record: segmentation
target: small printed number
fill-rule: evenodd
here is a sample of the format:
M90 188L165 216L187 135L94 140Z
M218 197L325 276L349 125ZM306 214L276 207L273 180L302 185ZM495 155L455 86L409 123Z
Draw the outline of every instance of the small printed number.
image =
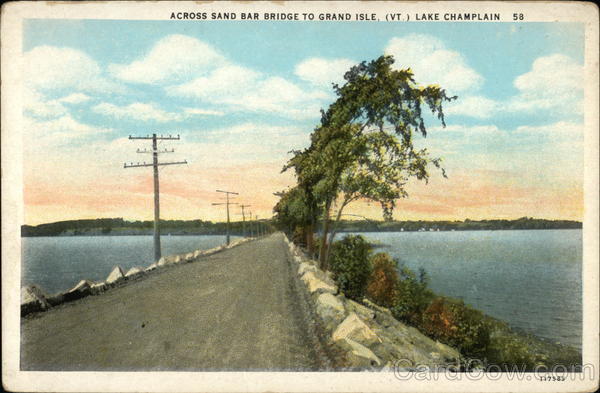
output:
M519 20L523 20L524 19L524 15L522 13L516 14L518 13L514 13L513 16L513 21Z
M564 381L567 379L563 376L541 376L539 377L540 381Z

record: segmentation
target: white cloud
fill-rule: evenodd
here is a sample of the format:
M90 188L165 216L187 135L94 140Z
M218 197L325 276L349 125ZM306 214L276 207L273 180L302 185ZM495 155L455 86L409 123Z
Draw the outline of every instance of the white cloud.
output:
M97 127L80 122L67 114L57 118L49 120L43 120L31 119L24 115L23 122L24 148L28 157L33 157L39 154L44 157L50 155L46 149L50 147L72 147L75 140L83 138L92 137L113 132L113 129L101 127Z
M224 57L215 49L209 45L195 38L183 35L170 35L158 41L150 51L141 59L128 64L111 64L108 69L118 78L128 82L148 84L189 80L209 71L225 63Z
M447 103L444 112L447 115L459 115L472 117L482 119L486 119L496 114L501 108L501 104L483 96L465 96L451 102Z
M166 122L173 121L181 121L186 117L182 114L164 111L154 104L152 103L144 103L136 102L123 107L108 103L101 103L94 106L92 110L97 113L113 117L119 119L126 118L135 120L146 121Z
M547 125L529 126L520 126L516 129L516 133L522 135L542 135L552 139L565 138L572 140L583 139L584 133L583 124L561 121Z
M519 94L508 103L508 109L528 112L542 110L551 110L563 114L582 113L583 67L568 56L560 54L554 54L536 59L533 63L530 71L517 77L514 82L514 86L519 90Z
M61 116L67 113L67 110L60 100L48 100L40 93L33 89L24 86L23 91L23 108L25 112L36 117L40 117L45 118Z
M233 65L228 65L217 69L208 75L180 85L167 88L169 94L197 99L210 104L227 106L229 110L273 113L298 118L318 116L320 107L320 101L327 98L326 93L317 90L313 91L305 91L292 82L280 77L266 77L262 74L244 67Z
M70 48L62 48L50 46L38 46L24 54L25 74L25 84L39 90L66 89L74 89L84 91L109 92L118 92L123 90L120 86L110 81L103 76L100 66L84 52Z
M186 114L193 115L217 116L223 116L224 112L214 110L210 110L198 108L185 108L184 111Z
M322 88L330 88L332 83L343 84L344 80L344 74L357 63L352 60L343 58L335 59L313 58L309 58L298 64L295 68L295 74L302 79Z
M58 101L71 104L78 104L86 102L90 100L92 98L87 95L82 93L73 93L58 100Z
M395 62L394 66L399 69L411 68L414 72L416 81L420 84L438 84L452 93L478 89L483 82L483 77L473 69L469 67L463 56L458 52L447 49L442 41L432 36L417 34L411 34L404 37L397 37L390 40L384 52L394 56Z

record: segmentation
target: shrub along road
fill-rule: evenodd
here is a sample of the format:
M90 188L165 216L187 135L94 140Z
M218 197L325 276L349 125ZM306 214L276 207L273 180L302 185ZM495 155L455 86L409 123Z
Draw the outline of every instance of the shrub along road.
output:
M282 235L276 234L257 241L246 243L191 263L174 266L146 276L138 280L110 290L100 296L92 296L22 319L21 326L21 370L199 370L315 370L322 367L323 358L315 335L310 332L307 299L299 288Z

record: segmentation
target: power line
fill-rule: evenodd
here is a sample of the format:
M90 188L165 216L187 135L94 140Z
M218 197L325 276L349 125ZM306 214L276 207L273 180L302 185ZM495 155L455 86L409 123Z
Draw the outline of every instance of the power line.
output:
M213 206L220 205L226 205L227 216L226 239L226 244L229 245L230 243L230 220L229 205L232 204L239 204L234 202L230 202L229 197L231 195L239 195L239 193L235 192L219 190L215 191L221 193L226 193L226 202L224 203L212 203Z
M148 163L144 162L140 164L139 161L135 164L131 162L130 164L124 163L124 168L146 167L153 166L154 194L154 256L156 262L161 258L160 229L159 223L160 219L159 186L159 181L158 170L159 166L187 164L187 160L176 162L158 162L158 155L164 153L170 153L175 151L172 149L170 150L166 149L159 151L157 147L157 140L180 140L180 136L178 135L174 137L170 135L166 136L160 135L159 137L155 132L151 135L143 136L129 136L129 140L152 140L152 150L143 150L137 149L137 153L152 153L153 157L153 163Z

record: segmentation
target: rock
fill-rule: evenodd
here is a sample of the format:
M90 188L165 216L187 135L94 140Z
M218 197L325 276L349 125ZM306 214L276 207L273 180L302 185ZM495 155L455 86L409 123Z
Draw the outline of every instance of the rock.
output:
M93 295L98 294L104 292L104 291L106 288L106 283L104 282L97 282L99 283L94 283L91 288L91 291Z
M143 273L143 271L141 268L137 267L131 267L133 268L129 269L125 275L126 278L133 278Z
M147 272L157 269L157 263L155 262L148 266L145 270Z
M64 301L70 301L74 300L90 295L93 283L87 280L81 280L77 285L64 294Z
M184 259L181 255L176 255L175 257L174 255L173 263L180 263L185 260Z
M190 252L185 255L185 260L186 262L190 262L194 260L195 259L194 254L195 253Z
M348 299L347 302L348 310L357 313L358 315L364 319L374 319L375 317L375 312L372 310L352 300Z
M298 271L298 275L301 276L308 271L315 272L317 271L317 268L315 266L305 262L302 263L301 262Z
M64 303L65 299L65 294L63 293L58 293L56 294L55 294L46 298L46 299L51 306L56 306L61 304Z
M107 284L112 284L124 278L124 273L120 266L115 266L107 278L106 281Z
M77 285L68 291L69 293L72 292L82 292L91 289L93 282L91 282L87 280L81 280Z
M218 246L205 251L203 254L206 255L211 255L215 253L220 251L225 248L224 244L223 246Z
M194 259L200 257L203 253L203 251L201 250L196 250L195 252L194 250L193 257Z
M329 293L321 293L316 300L316 311L317 313L323 321L326 327L333 330L334 327L344 319L345 313L345 309L343 303L333 295Z
M347 357L350 367L356 368L360 368L381 366L382 362L373 352L366 347L359 343L351 339L347 338L342 341L343 345L341 346L349 352Z
M337 286L325 282L316 277L316 272L312 272L308 271L301 278L303 282L307 285L310 293L326 293L333 294L337 293Z
M34 285L30 285L22 288L21 291L21 316L27 315L32 312L43 311L51 307L51 304L47 301L46 297L43 293L40 288Z
M336 341L342 340L348 338L360 343L368 346L377 342L382 342L382 341L369 326L368 326L360 319L356 313L352 313L337 327L332 336L333 340Z

